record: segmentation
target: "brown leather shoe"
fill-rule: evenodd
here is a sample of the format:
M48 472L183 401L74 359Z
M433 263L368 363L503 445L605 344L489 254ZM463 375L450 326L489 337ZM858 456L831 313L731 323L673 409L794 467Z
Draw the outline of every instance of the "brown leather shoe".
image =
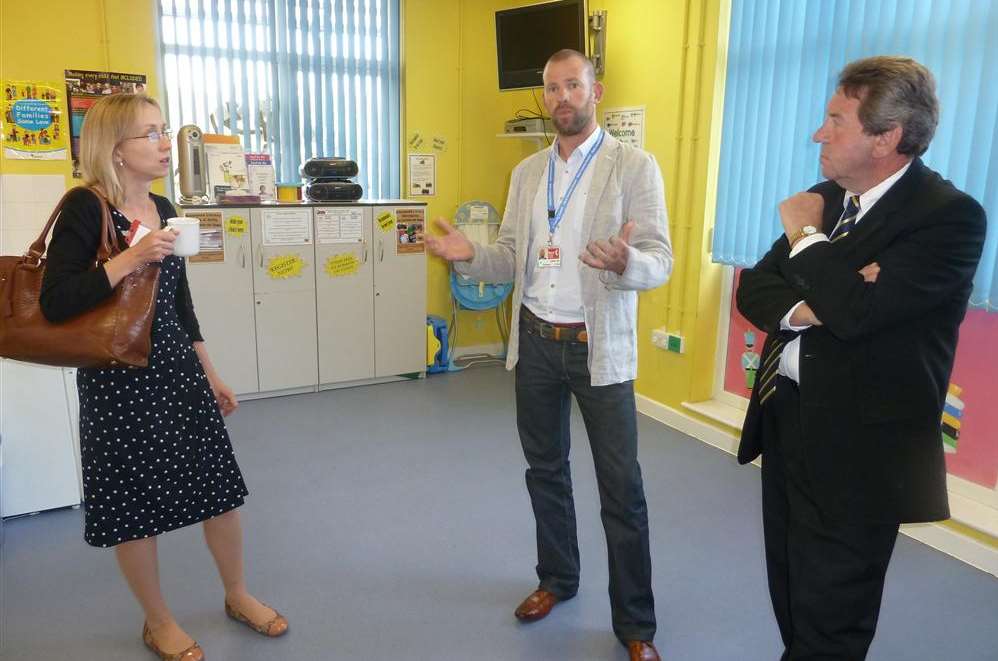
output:
M542 619L548 615L554 606L559 600L555 595L539 588L526 598L516 609L514 613L515 617L521 621L526 622L533 622Z
M147 623L144 623L142 635L144 644L163 661L204 661L205 656L197 642L183 651L176 653L168 653L159 648L159 647L154 639Z
M272 637L278 637L283 635L289 630L289 624L286 618L274 609L275 616L267 622L259 623L254 623L245 615L233 607L226 600L225 605L225 612L230 618L242 623L257 632L265 636Z
M627 642L627 646L629 654L629 661L660 661L660 657L654 645L649 641L636 641L632 640Z

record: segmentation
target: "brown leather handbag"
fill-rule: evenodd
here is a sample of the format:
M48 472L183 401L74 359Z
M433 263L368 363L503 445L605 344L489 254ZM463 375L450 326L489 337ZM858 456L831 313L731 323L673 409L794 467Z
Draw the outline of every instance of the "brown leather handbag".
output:
M46 261L43 257L49 233L72 189L59 202L38 238L23 256L0 256L0 357L32 363L66 367L104 368L109 367L147 367L151 347L151 327L154 316L160 269L158 263L150 263L126 276L116 287L112 295L94 307L66 321L51 324L42 314L39 299ZM102 221L101 238L95 261L96 268L121 252L107 202L99 192L90 188L100 202Z

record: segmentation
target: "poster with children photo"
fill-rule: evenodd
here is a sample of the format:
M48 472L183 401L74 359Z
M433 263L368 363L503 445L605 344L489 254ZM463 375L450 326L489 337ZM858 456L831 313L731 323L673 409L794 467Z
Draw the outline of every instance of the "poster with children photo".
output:
M0 129L5 157L14 159L53 160L65 159L67 154L66 134L62 108L62 93L57 84L32 81L4 81L3 111Z
M421 254L425 252L424 235L424 208L401 208L396 210L397 254Z
M74 165L73 176L78 179L81 175L78 168L79 151L79 137L85 115L93 104L101 97L116 93L141 94L146 92L146 75L117 72L64 69L65 85L69 115L70 147Z

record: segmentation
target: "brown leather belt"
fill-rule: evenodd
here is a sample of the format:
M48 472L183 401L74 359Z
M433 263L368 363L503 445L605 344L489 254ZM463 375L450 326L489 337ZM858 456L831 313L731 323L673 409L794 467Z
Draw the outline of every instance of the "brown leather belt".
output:
M548 322L538 317L525 306L521 306L520 325L529 333L537 335L542 338L556 341L588 343L588 334L584 323L562 324Z

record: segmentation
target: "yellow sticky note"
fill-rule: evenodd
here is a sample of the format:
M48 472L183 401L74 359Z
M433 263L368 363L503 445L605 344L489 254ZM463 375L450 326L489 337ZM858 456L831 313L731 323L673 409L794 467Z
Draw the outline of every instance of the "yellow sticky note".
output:
M393 213L389 212L384 212L377 217L377 222L381 230L386 233L392 231L396 224L396 219Z
M267 271L270 278L275 279L284 279L301 276L305 263L299 255L280 255L272 258L268 261Z
M360 267L360 263L356 255L351 252L334 255L328 258L325 264L325 271L328 276L333 277L340 277L352 275L358 272Z
M248 224L245 218L237 215L229 216L225 221L225 230L227 234L234 236L239 236L244 234L247 230Z

